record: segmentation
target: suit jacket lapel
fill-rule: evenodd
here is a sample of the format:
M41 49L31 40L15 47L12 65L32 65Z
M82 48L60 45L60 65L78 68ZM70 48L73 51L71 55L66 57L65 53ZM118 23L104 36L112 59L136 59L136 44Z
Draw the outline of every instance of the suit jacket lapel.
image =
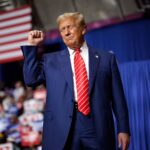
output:
M71 89L72 93L73 91L73 75L71 65L69 54L69 53L67 49L62 51L61 50L61 55L58 56L60 56L59 59L60 68L64 76L64 78L68 84L70 89Z
M61 55L58 56L60 56L59 58L59 62L61 70L64 76L64 78L68 84L70 89L71 89L72 93L74 91L73 88L73 75L71 65L69 54L68 50L67 49L62 51L61 50ZM89 92L91 93L92 88L94 83L95 78L97 69L99 63L100 57L100 55L89 47Z
M93 50L91 50L93 49L89 47L89 92L90 94L94 83L95 78L98 65L99 64L100 56L98 53Z

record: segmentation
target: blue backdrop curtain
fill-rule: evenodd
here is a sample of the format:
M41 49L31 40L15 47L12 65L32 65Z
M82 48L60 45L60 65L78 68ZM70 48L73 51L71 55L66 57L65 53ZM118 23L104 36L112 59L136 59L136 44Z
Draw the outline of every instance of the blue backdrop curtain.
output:
M129 150L150 150L150 61L143 61L141 62L132 62L119 65L121 75L125 92L126 98L129 111L130 122L131 134L131 142Z
M150 19L139 19L137 20L131 21L111 26L93 30L87 33L86 38L88 42L91 45L97 48L108 51L113 51L116 55L119 61L120 62L124 62L137 60L141 60L150 59Z

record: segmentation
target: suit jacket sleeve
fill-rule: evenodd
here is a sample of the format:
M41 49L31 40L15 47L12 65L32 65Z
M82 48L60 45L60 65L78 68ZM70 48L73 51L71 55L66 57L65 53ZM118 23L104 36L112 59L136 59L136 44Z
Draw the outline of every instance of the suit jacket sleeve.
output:
M117 126L118 132L130 133L129 128L129 122L128 111L125 97L122 84L120 75L117 64L116 59L114 55L112 55L111 62L112 79L112 92L113 100L112 107L113 105L113 110L115 114L117 122Z
M22 51L24 56L24 62L23 71L25 84L29 86L36 86L42 84L45 79L44 74L44 57L40 62L38 59L37 55L37 51L38 47L36 46L21 46Z

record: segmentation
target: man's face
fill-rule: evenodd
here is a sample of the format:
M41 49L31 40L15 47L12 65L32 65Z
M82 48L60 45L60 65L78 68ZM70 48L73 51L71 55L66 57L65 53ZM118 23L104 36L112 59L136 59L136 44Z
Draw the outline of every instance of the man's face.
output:
M59 30L65 44L69 47L73 49L78 48L81 46L82 46L82 45L84 41L84 35L86 31L86 26L81 26L74 18L70 17L63 19L59 24Z

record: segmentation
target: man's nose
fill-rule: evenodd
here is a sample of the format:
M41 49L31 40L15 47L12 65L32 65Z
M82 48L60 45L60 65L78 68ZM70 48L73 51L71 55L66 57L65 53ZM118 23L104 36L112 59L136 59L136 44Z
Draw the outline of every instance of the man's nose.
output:
M70 32L68 28L66 28L65 31L64 31L66 36L71 34L70 33Z

